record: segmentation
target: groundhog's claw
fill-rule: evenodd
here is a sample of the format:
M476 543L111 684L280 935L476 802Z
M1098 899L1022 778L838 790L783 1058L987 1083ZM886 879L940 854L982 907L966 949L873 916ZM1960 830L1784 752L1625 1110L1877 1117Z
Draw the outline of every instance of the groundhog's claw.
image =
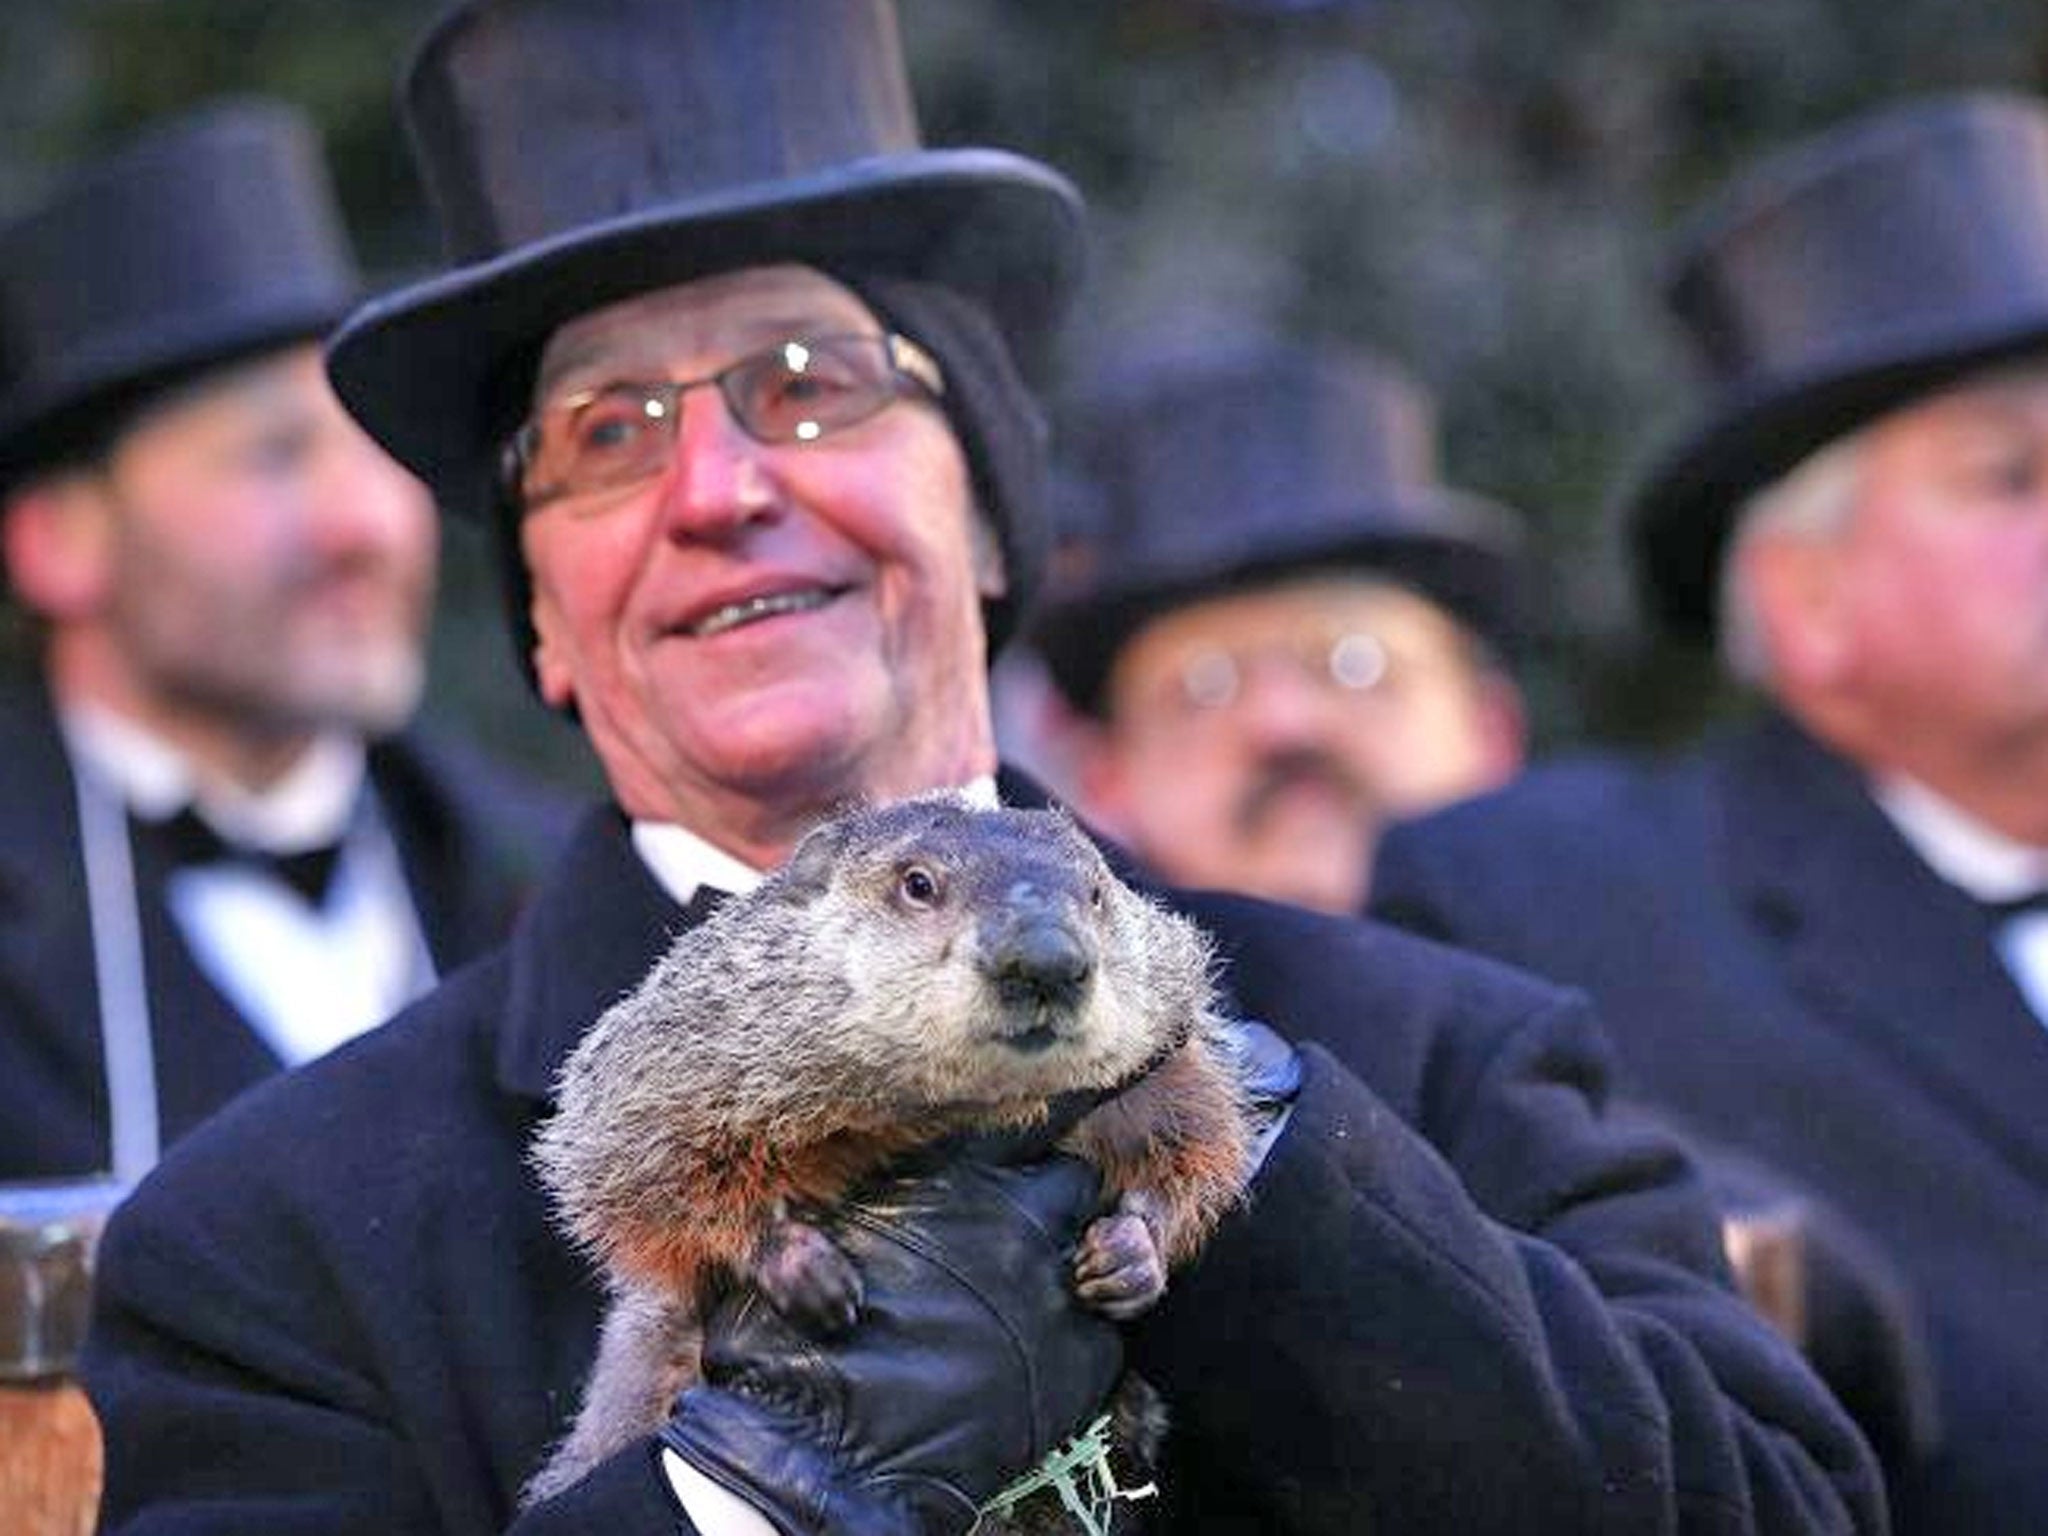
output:
M861 1279L854 1265L823 1231L795 1219L782 1219L771 1226L756 1254L751 1275L754 1284L785 1319L814 1336L830 1336L851 1327L858 1315L862 1297Z
M1076 1252L1072 1272L1076 1296L1092 1308L1115 1321L1131 1320L1153 1307L1166 1288L1166 1270L1160 1251L1145 1220L1127 1210L1097 1219L1089 1225Z

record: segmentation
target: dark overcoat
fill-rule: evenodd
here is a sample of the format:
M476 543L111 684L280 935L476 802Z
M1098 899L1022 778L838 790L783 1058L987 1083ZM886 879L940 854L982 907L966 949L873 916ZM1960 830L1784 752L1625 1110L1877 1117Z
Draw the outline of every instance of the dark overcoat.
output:
M1978 909L1919 860L1877 807L1853 770L1778 715L1768 715L1669 762L1593 759L1536 770L1506 791L1399 830L1388 838L1375 873L1375 908L1390 918L1587 989L1616 1045L1621 1083L1680 1116L1708 1138L1753 1153L1819 1194L1882 1246L1916 1292L1933 1350L1941 1440L1932 1457L1892 1466L1895 1526L1914 1533L2048 1532L2048 1036L2002 966Z
M0 1179L46 1179L100 1173L109 1167L108 1094L72 771L45 693L23 688L0 702L0 987ZM444 974L503 940L520 900L529 893L573 819L563 796L519 782L469 749L411 734L372 746L368 768L401 858L436 969ZM168 1143L246 1087L277 1072L282 1063L269 1043L201 971L177 930L162 895L166 872L142 855L135 864L163 1138Z
M1308 1044L1304 1091L1253 1192L1132 1343L1136 1362L1176 1404L1175 1529L1341 1531L1869 1531L1883 1529L1881 1484L1862 1440L1793 1354L1725 1289L1712 1217L1689 1166L1666 1140L1618 1134L1601 1118L1602 1050L1580 999L1390 931L1225 897L1180 903L1217 935L1236 1004ZM567 1424L593 1355L602 1298L597 1278L552 1227L523 1155L564 1055L595 1015L634 984L694 910L678 911L638 860L617 811L596 810L504 950L466 970L392 1024L246 1097L181 1144L111 1222L84 1374L107 1433L106 1529L126 1533L440 1533L479 1536L511 1525L517 1491ZM518 1531L668 1532L680 1527L649 1440L517 1521Z

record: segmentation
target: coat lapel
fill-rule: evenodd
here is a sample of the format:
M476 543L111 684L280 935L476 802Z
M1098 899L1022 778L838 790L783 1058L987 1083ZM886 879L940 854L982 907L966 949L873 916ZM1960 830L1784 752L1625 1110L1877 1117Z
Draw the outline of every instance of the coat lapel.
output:
M6 1024L38 1068L34 1085L8 1085L38 1101L15 1109L34 1120L37 1157L46 1153L81 1174L106 1165L108 1145L104 1042L72 771L47 696L38 689L11 697L1 711L11 755L7 794L0 796L0 986L6 990ZM159 1134L166 1142L184 1133L233 1093L278 1069L277 1057L220 992L200 973L159 897L163 871L139 851L132 869L136 881L158 1092Z
M387 825L400 850L407 879L436 970L443 975L505 940L513 919L565 841L574 819L573 799L515 777L460 743L411 731L371 745L368 769Z
M519 920L511 942L511 976L497 1054L499 1081L506 1089L533 1099L548 1100L559 1068L574 1044L604 1010L637 985L675 936L704 919L712 903L703 893L687 908L679 907L652 876L631 845L627 824L617 808L606 804L589 810L571 839L568 848Z
M10 696L0 711L9 761L5 793L0 795L0 985L8 999L6 1028L37 1032L36 1048L80 1094L80 1110L88 1113L102 1077L93 958L82 882L73 875L81 860L70 771L46 699L39 692Z
M1859 1047L1884 1054L2036 1180L2048 1180L2048 1029L2029 1009L1996 954L1974 903L1927 868L1879 811L1852 770L1782 719L1738 739L1716 763L1713 782L1731 888L1745 915L1782 958L1784 978L1815 1022L1852 1034Z

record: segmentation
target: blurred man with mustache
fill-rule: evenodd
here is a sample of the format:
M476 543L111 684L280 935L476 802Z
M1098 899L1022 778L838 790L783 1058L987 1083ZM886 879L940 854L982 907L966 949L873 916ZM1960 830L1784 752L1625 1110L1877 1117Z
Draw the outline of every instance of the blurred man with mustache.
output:
M1414 383L1381 357L1263 342L1182 360L1156 352L1097 388L1072 414L1076 465L1066 557L1077 569L1038 630L1050 673L1081 712L1074 779L1085 808L1170 878L1187 885L1233 888L1341 914L1363 911L1383 830L1508 784L1526 765L1522 700L1500 659L1528 627L1518 603L1518 523L1508 511L1437 485L1429 407ZM1793 1340L1877 1439L1893 1446L1925 1432L1925 1352L1897 1275L1860 1230L1768 1160L1696 1141L1722 1214L1724 1247L1746 1295Z
M35 679L4 700L8 793L0 798L0 1179L141 1172L165 1143L248 1084L367 1029L500 934L548 823L546 797L504 785L474 763L398 735L419 702L438 550L429 495L354 424L326 384L318 341L360 292L312 131L285 107L247 101L214 106L152 131L0 227L0 536L7 600L28 633Z
M1362 911L1381 826L1502 784L1523 766L1526 739L1521 695L1498 657L1512 626L1520 528L1512 512L1436 483L1431 408L1416 384L1383 358L1264 340L1184 358L1155 352L1096 384L1071 414L1076 496L1069 587L1051 602L1036 638L1053 680L1083 717L1075 786L1086 809L1167 877L1189 885L1234 888L1342 914Z

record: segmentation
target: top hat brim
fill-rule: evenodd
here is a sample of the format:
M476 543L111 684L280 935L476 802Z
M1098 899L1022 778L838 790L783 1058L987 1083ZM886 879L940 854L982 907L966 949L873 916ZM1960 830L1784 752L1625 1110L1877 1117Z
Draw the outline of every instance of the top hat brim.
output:
M1128 640L1153 619L1190 603L1324 572L1379 576L1416 590L1498 650L1510 650L1525 636L1529 621L1520 581L1523 538L1519 521L1507 508L1478 496L1443 488L1417 489L1394 504L1376 504L1369 519L1352 512L1341 521L1367 527L1340 539L1309 528L1296 540L1274 540L1253 557L1236 559L1224 566L1105 578L1083 590L1048 599L1034 622L1032 644L1068 701L1090 714L1104 713L1109 675Z
M328 296L246 305L227 319L215 315L171 316L145 333L125 333L101 348L79 349L60 370L38 381L33 392L0 404L0 485L104 440L141 403L198 375L293 346L319 342L347 313L350 299Z
M1918 396L1955 382L1966 374L2048 348L2048 312L2019 316L2004 314L1973 326L1949 326L1934 336L1880 338L1793 376L1762 380L1718 403L1705 423L1657 454L1636 476L1620 503L1644 612L1664 631L1681 639L1709 644L1717 631L1721 565L1734 525L1748 499L1798 466L1807 456Z
M878 272L945 283L984 305L1026 370L1045 365L1055 327L1079 282L1083 259L1083 206L1071 182L1039 163L996 149L947 149L900 153L650 207L531 243L370 301L347 320L329 343L328 367L337 392L369 432L436 491L445 509L482 514L490 503L500 446L531 403L522 395L544 340L568 319L630 296L751 265L796 263L831 272Z

